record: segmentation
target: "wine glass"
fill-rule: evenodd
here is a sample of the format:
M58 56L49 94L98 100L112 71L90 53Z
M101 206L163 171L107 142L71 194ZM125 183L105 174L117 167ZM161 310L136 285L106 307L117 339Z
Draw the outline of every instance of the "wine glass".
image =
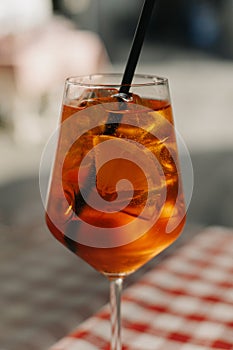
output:
M122 93L121 74L97 74L66 79L56 153L51 175L46 207L46 222L51 233L64 245L74 253L108 278L110 283L111 327L112 331L111 350L121 350L120 299L123 279L172 244L181 232L185 222L185 207L177 149L176 137L169 94L168 79L147 75L135 75L132 84L126 88L127 93Z

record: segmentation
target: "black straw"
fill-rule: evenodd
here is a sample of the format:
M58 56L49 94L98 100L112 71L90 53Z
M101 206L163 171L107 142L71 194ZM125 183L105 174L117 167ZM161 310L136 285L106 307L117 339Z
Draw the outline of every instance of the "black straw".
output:
M153 8L155 4L155 0L145 0L137 25L134 36L131 48L125 69L122 80L120 90L119 88L119 93L115 95L120 104L119 108L123 110L125 107L124 99L122 98L121 94L128 94L137 64L141 51L144 40L145 35L148 24L153 11ZM117 129L121 119L122 118L121 114L113 113L109 113L108 118L108 122L105 126L104 135L114 135Z
M128 93L129 91L130 85L132 81L136 67L141 51L146 31L151 16L153 11L153 8L155 4L155 0L145 0L138 22L133 41L132 45L127 62L122 81L120 90L118 91L121 93Z

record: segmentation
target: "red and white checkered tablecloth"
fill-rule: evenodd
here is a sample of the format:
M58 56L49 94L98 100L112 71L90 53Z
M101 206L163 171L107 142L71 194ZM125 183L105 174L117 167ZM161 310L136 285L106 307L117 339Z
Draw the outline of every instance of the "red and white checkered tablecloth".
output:
M225 228L212 227L204 230L166 259L132 286L126 289L123 294L122 311L123 325L123 350L196 350L219 349L233 349L233 231ZM50 348L50 350L95 350L100 349L105 350L109 349L110 328L108 305L98 313L83 323L73 332Z

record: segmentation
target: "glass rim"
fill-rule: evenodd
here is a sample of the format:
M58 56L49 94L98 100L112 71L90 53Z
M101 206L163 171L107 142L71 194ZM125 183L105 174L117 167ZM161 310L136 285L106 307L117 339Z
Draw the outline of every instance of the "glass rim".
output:
M100 83L94 80L91 79L105 77L122 78L124 74L120 73L92 73L94 74L89 74L73 76L66 78L65 83L68 85L80 86L89 87L96 87L94 88L103 87L109 87L120 88L121 86L140 87L147 86L151 86L166 85L168 82L168 78L162 77L157 75L147 74L135 74L133 79L134 80L134 78L139 79L143 79L146 81L140 82L134 82L134 81L130 84L112 83Z

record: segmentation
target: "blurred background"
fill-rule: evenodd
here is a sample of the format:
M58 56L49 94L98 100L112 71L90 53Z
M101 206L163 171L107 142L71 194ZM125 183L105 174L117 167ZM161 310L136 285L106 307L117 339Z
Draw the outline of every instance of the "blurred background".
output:
M0 350L41 350L47 348L108 301L108 288L107 281L61 246L49 233L44 223L44 217L39 188L39 169L41 154L49 136L56 126L59 116L64 80L66 76L105 71L122 72L128 55L138 17L143 0L20 0L0 0L0 7L0 306ZM138 66L137 72L161 75L169 78L176 125L191 153L194 175L194 188L184 235L188 236L199 227L212 225L233 226L233 82L233 0L162 0L153 13Z

